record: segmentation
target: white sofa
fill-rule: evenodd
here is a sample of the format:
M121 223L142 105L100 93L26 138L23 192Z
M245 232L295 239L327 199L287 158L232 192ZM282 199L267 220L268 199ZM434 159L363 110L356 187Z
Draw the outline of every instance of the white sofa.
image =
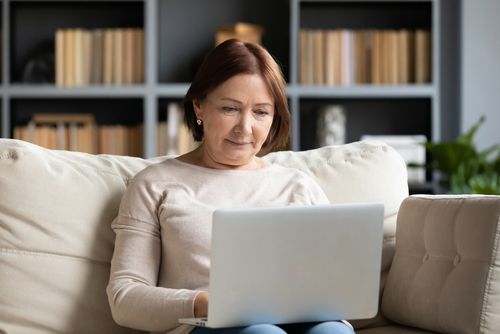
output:
M282 152L269 154L265 158L272 162L301 169L315 178L332 202L376 201L384 203L386 213L385 222L381 288L381 314L374 319L354 321L357 331L364 334L393 333L500 333L500 235L498 219L500 208L500 197L407 197L406 165L392 148L380 143L359 142L340 146L327 147L305 152ZM166 157L145 160L138 158L48 150L32 144L10 139L0 139L0 333L128 333L134 331L117 326L112 319L105 292L115 236L110 228L128 181L141 169ZM458 241L464 246L462 255L446 252ZM396 218L398 222L398 240L404 240L395 246ZM460 269L456 275L449 274L454 267ZM405 212L397 217L402 202ZM452 222L459 218L459 228Z

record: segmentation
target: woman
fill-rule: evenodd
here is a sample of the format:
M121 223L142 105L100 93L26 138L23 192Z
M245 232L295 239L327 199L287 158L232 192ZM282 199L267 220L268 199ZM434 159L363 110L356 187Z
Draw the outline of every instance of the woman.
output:
M115 249L112 262L110 280L107 291L114 320L124 326L157 332L180 333L284 333L284 329L290 331L329 333L353 333L349 327L340 322L278 326L264 325L215 330L196 328L178 323L179 318L206 317L208 304L209 253L212 212L219 207L247 207L320 204L329 202L319 186L303 172L266 163L258 155L284 147L288 139L290 124L284 80L279 67L269 53L260 46L235 40L230 40L221 44L209 53L197 73L185 98L185 120L197 141L202 144L192 152L148 167L136 175L129 185L121 204L119 214L112 227L116 234Z

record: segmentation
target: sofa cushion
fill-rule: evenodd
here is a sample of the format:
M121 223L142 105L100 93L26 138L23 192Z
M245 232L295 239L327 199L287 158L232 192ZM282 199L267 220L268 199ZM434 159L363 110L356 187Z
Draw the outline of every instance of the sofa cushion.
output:
M104 289L109 275L109 262L113 251L114 237L109 225L115 216L128 178L150 163L141 159L112 156L97 156L81 153L48 150L25 142L1 139L0 144L0 328L9 333L97 333L119 333L128 331L117 326L112 319Z
M121 333L129 331L115 325L111 317L105 292L115 237L109 225L117 213L120 201L129 179L146 166L166 158L162 157L148 160L138 158L49 150L25 142L9 139L0 139L0 329L10 333L24 332L35 333ZM281 152L269 154L265 158L276 163L298 168L313 176L323 188L332 202L375 201L384 203L386 210L386 244L391 245L394 237L394 220L400 203L407 196L406 169L401 158L389 146L373 143L355 143L336 147L327 147L306 152ZM385 268L389 266L392 255L392 247L386 247Z
M500 196L446 196L412 196L405 200L401 206L398 216L396 254L388 278L383 297L383 313L390 319L398 323L442 333L469 334L478 333L500 333Z
M357 142L345 145L326 147L310 151L296 152L281 152L268 155L266 159L279 164L300 169L315 179L325 192L331 203L365 202L379 202L384 204L385 209L384 232L381 279L380 283L382 292L394 253L396 224L397 214L401 203L408 195L407 175L406 166L402 158L390 147L382 143L370 142ZM373 319L358 320L350 321L356 329L387 324L386 320L379 315Z

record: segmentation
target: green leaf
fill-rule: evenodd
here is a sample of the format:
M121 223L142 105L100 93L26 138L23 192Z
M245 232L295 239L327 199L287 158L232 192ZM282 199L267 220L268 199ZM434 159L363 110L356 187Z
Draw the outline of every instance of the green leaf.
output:
M473 125L466 133L462 135L457 138L457 142L472 146L473 144L473 138L481 125L483 124L486 118L483 114L475 125Z
M433 167L447 174L452 174L457 171L459 165L465 161L473 159L477 157L477 154L474 148L462 143L454 142L450 143L444 143L436 144L428 143L427 148L431 155L432 160L435 162Z
M500 195L500 178L498 173L488 173L484 174L476 175L470 178L469 183L471 189L473 193L481 194L494 195Z

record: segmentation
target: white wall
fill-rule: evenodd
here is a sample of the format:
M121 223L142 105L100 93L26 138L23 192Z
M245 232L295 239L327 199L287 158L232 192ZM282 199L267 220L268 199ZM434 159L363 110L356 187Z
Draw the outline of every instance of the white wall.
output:
M461 67L462 77L461 90L462 94L461 99L462 110L460 123L461 133L469 129L482 115L486 115L486 121L479 130L475 138L476 144L480 150L500 142L500 18L500 0L462 0L462 62Z

